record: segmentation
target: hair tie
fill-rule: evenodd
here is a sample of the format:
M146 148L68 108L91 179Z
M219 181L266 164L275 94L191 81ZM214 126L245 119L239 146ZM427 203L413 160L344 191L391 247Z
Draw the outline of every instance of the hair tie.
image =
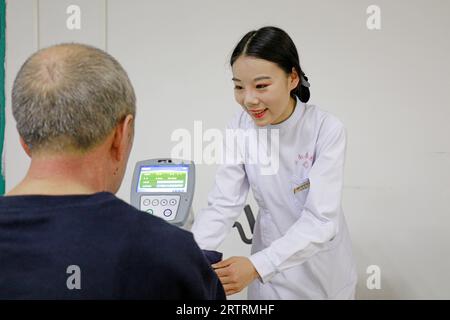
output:
M301 85L308 88L310 87L310 83L307 81L307 77L302 75L301 78Z

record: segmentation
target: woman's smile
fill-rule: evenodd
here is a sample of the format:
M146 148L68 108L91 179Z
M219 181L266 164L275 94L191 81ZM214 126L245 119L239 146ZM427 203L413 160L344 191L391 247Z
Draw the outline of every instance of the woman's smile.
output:
M268 109L269 108L265 108L265 109L252 110L248 110L251 115L256 119L261 119L265 116Z

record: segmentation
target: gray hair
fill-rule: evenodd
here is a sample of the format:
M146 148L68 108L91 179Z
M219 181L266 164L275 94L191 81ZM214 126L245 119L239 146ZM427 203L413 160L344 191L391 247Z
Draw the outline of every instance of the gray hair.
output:
M134 90L126 72L112 56L101 50L87 45L77 44L61 44L40 50L27 59L19 71L14 82L12 93L12 111L17 124L17 129L20 135L32 152L44 150L59 152L72 151L86 151L104 141L120 121L129 114L135 116L136 100Z

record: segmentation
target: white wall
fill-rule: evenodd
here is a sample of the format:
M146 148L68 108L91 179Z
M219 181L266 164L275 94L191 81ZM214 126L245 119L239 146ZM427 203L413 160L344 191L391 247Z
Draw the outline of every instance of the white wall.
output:
M216 1L148 1L100 0L95 1L15 0L7 2L7 60L6 87L7 97L6 158L6 191L23 179L29 161L19 147L11 110L10 95L13 78L26 57L38 48L52 43L73 40L90 43L107 50L120 61L128 72L137 94L138 110L135 145L123 185L118 195L128 201L132 172L135 162L143 159L168 156L175 143L170 140L171 133L179 127L193 131L194 120L202 120L204 129L223 128L233 113L239 108L233 98L230 70L227 62L233 46L248 31L268 24L280 26L290 34L299 49L302 66L310 79L312 96L310 101L338 116L346 125L348 132L347 160L344 193L344 208L352 236L359 275L358 298L365 299L450 299L450 285L450 220L448 200L450 196L450 128L446 121L450 118L450 60L449 20L450 2L443 0L386 1L347 0L343 1L320 0L313 2L304 0ZM206 204L207 193L212 187L216 166L198 164L197 185L193 208L197 211ZM249 254L249 247L241 242L235 229L222 246L225 256ZM82 11L82 29L77 31L67 31L65 9L70 4L78 4ZM368 30L366 26L366 9L371 3L381 7L381 30ZM366 268L377 264L381 269L381 290L369 290L366 286ZM243 292L233 298L245 298Z

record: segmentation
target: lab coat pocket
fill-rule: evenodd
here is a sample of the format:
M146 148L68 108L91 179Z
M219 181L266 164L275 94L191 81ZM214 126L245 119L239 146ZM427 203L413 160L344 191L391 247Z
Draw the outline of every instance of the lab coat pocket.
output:
M310 187L310 182L309 178L305 177L307 178L294 178L292 181L291 186L291 190L293 198L295 205L301 209L303 209L305 205L308 195Z

